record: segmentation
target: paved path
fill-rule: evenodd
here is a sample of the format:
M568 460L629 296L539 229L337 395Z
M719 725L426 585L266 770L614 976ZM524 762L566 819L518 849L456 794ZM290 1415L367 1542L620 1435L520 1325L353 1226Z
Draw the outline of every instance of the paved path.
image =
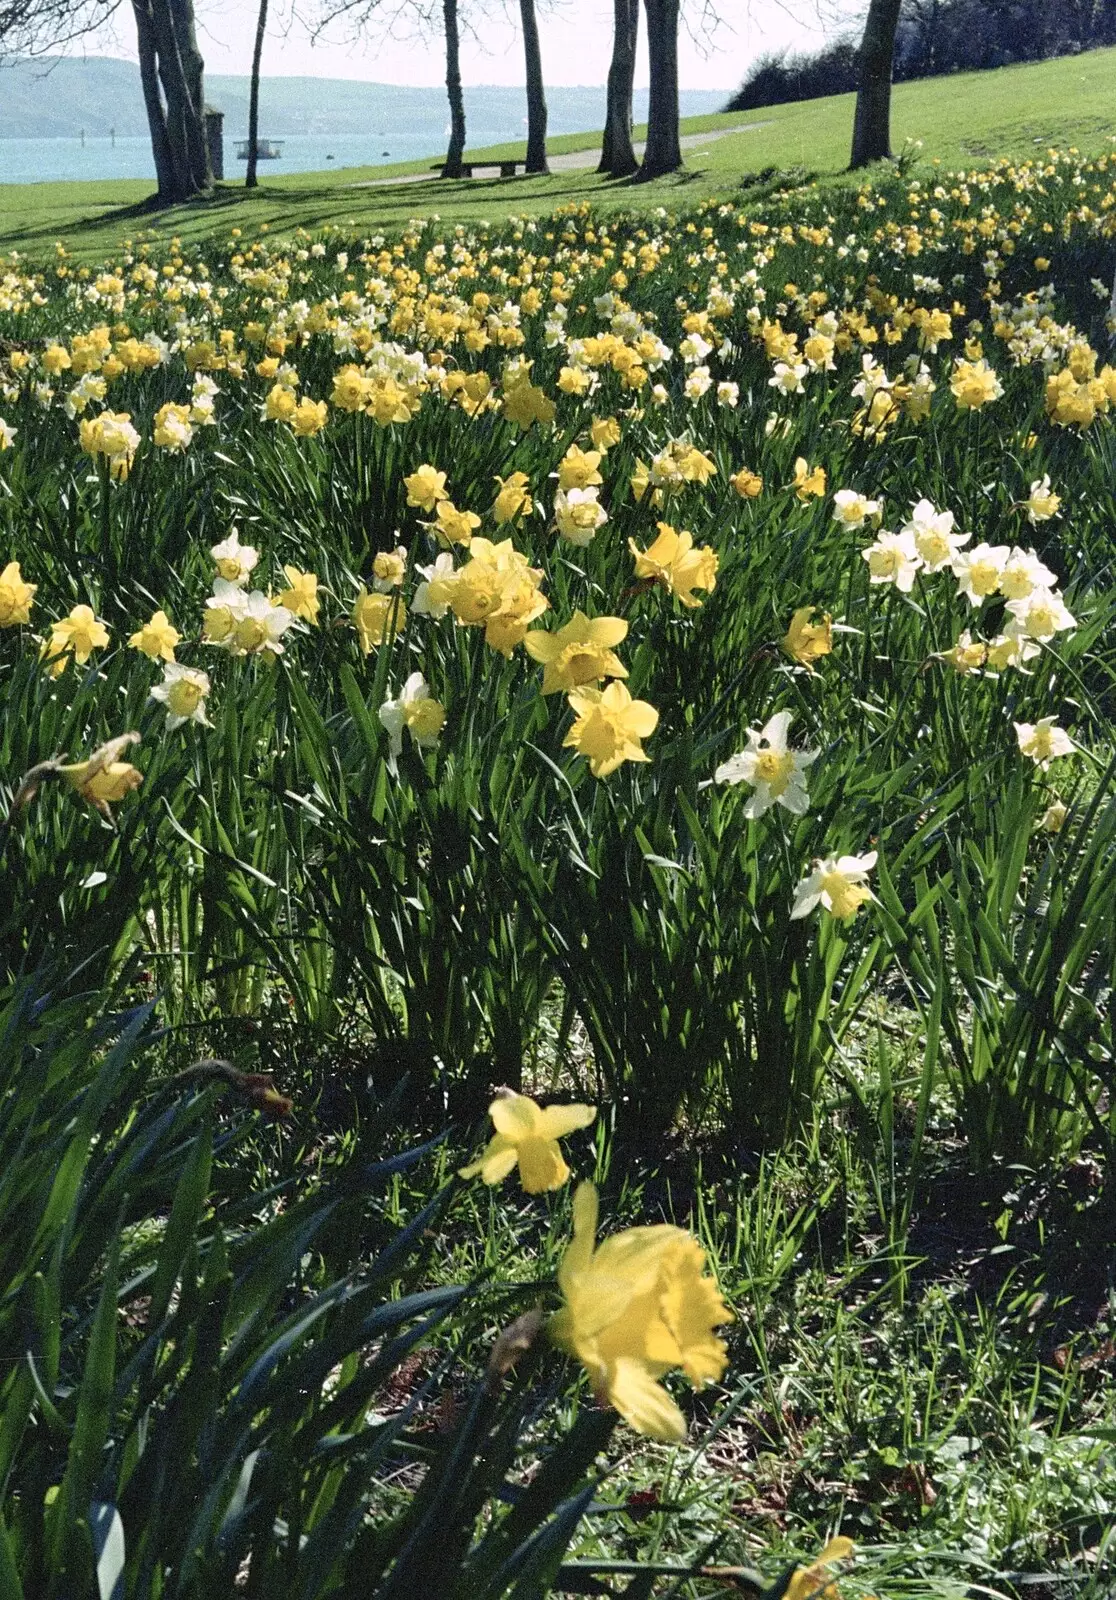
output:
M680 143L683 150L696 150L720 139L727 136L755 130L769 125L770 119L700 133L692 133L681 136ZM601 151L599 146L591 149L552 155L548 160L552 172L572 171L593 168L599 162ZM428 182L438 180L439 172L430 172L373 180L363 180L345 186L356 189ZM494 162L490 165L480 166L474 165L473 182L484 175L485 181L499 173L499 162ZM636 155L641 157L645 147L641 141L634 145Z

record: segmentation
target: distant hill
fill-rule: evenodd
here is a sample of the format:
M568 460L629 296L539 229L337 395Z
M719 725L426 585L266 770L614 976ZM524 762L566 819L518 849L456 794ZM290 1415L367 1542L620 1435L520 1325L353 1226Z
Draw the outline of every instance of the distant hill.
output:
M134 63L114 58L90 57L20 61L0 68L0 138L75 137L83 130L89 138L146 135L147 128L138 69ZM437 130L432 145L437 147L446 117L445 90L311 77L265 77L261 83L261 131L270 136L308 134L389 136L397 127L429 124ZM470 145L477 146L521 136L526 107L522 88L485 86L465 89ZM599 126L604 112L604 90L600 87L548 88L551 133L578 132ZM206 74L207 101L225 113L225 135L236 139L247 134L249 77ZM687 91L682 97L684 115L717 110L724 97L723 91ZM645 111L645 91L636 95L637 118Z

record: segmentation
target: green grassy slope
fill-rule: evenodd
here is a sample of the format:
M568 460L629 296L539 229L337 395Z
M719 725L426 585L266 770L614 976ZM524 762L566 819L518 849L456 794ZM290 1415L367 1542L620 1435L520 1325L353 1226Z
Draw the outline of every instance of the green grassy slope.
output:
M747 128L686 151L686 171L648 185L602 180L590 169L556 172L547 178L414 183L398 180L429 171L431 161L270 178L251 194L235 183L222 184L211 200L152 216L143 207L152 186L145 180L0 186L0 249L46 255L57 237L85 257L102 256L144 227L189 238L232 224L251 229L265 222L276 232L335 223L366 229L391 226L416 215L437 214L449 220L495 219L511 212L543 212L567 202L589 201L603 207L643 208L692 201L710 193L730 192L746 176L769 167L802 167L821 175L839 174L847 161L854 97L846 95L741 113L687 119L685 133ZM897 149L908 138L923 140L923 160L938 156L946 165L971 165L999 155L1022 157L1054 144L1099 152L1116 134L1116 48L1053 61L898 85L894 91L893 141ZM594 135L568 135L549 142L552 153L595 148ZM514 146L473 153L491 156L516 153Z

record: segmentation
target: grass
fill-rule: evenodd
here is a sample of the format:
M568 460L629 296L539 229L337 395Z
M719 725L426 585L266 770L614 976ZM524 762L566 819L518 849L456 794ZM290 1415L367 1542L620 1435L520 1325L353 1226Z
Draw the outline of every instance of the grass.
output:
M422 183L397 181L428 173L436 152L427 161L269 178L252 194L235 182L222 183L209 200L153 216L149 211L150 181L138 180L0 186L0 248L42 257L58 238L83 259L101 258L140 228L195 241L228 224L254 230L264 224L279 235L333 224L364 231L397 225L416 215L437 214L450 221L499 220L516 213L543 214L563 204L590 203L598 208L647 210L661 204L695 204L711 194L735 192L743 180L770 169L800 168L827 178L839 176L847 162L854 96L843 95L751 112L702 116L683 122L684 135L749 127L687 151L685 171L645 185L599 178L591 168L553 173L550 177ZM1116 132L1116 48L1057 60L897 85L893 103L893 141L897 150L907 139L923 141L923 159L964 166L984 162L994 155L1021 158L1054 144L1098 152ZM550 140L552 155L597 148L596 134L572 134ZM474 159L512 156L522 147L505 145L469 152Z

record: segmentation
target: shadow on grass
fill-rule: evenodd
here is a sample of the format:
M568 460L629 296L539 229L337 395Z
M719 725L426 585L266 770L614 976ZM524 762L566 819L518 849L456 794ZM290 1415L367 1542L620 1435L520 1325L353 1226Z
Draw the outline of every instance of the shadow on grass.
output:
M391 224L448 206L457 212L464 203L481 212L487 207L504 209L512 191L522 191L523 202L540 202L543 209L646 189L638 174L615 179L588 169L576 169L565 182L555 181L560 175L458 180L434 179L338 183L336 179L317 185L275 187L264 184L252 190L239 186L222 186L185 204L163 207L154 193L130 204L111 206L65 222L49 218L4 230L5 243L22 246L52 242L64 235L76 244L103 231L142 223L161 232L191 234L208 221L233 223L244 206L260 213L259 221L278 234L300 227L312 230L353 217L354 225ZM705 176L702 170L683 169L655 182L665 191L685 189Z

